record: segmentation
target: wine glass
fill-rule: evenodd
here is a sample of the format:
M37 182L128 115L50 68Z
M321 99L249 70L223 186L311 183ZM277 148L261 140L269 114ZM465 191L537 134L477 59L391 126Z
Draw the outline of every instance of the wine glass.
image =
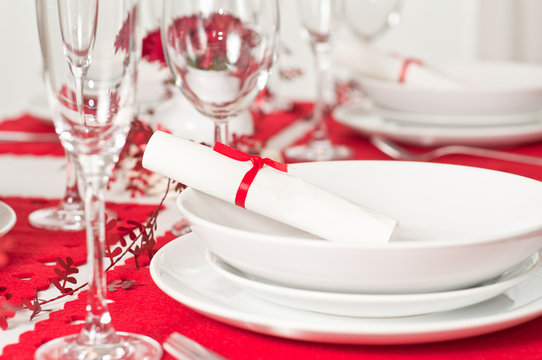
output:
M165 57L176 84L188 100L198 111L212 119L215 125L215 142L228 143L228 120L248 108L265 85L273 62L278 41L278 7L277 0L164 0L161 33Z
M37 210L30 213L28 218L30 225L36 228L51 230L74 231L79 231L85 228L84 217L84 209L83 202L79 193L77 176L73 161L73 155L66 153L67 165L67 176L66 187L64 195L57 206Z
M329 139L325 122L325 98L326 88L329 84L331 61L331 56L334 40L342 22L342 0L298 0L301 22L307 36L316 61L316 96L313 114L313 121L316 127L309 144L292 147L285 150L286 157L294 160L309 161L335 160L348 158L352 156L352 151L346 146L332 144Z
M106 282L104 268L105 216L104 198L107 182L124 144L135 109L135 84L137 63L139 54L136 39L137 0L36 0L38 27L44 66L44 80L57 131L63 145L73 156L84 191L85 220L88 252L89 278L87 316L81 332L53 340L41 346L36 353L36 359L160 359L162 354L161 345L146 336L116 332L112 325L106 301Z
M398 25L401 18L401 14L402 0L344 0L344 10L347 26L360 38L369 43L373 41L384 33L390 28Z

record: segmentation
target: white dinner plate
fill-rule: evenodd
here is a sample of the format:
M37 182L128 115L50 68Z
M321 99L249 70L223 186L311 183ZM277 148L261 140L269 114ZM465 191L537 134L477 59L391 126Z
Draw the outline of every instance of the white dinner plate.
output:
M496 126L443 126L424 124L417 124L387 119L375 113L369 112L364 105L338 107L334 112L334 116L337 121L366 136L379 136L403 143L422 146L461 145L484 146L512 146L542 140L542 116L538 121Z
M405 111L424 113L466 115L497 115L534 110L540 108L542 104L542 66L537 64L530 64L514 62L471 62L444 64L437 69L465 84L464 88L450 89L440 89L436 86L420 87L377 79L362 79L363 86L373 101L383 107Z
M453 127L462 127L466 128L479 127L510 126L521 124L527 124L540 123L542 118L542 110L538 109L533 111L496 115L457 115L435 114L411 112L402 111L384 108L373 105L367 105L367 111L372 112L388 120L402 123L426 126ZM352 105L355 107L361 106L359 105Z
M500 294L523 281L535 272L539 266L539 257L537 253L498 277L473 287L451 291L408 294L366 294L331 292L316 291L284 286L274 282L265 280L238 270L210 251L206 251L206 258L212 268L219 274L234 284L250 293L275 303L303 310L307 310L334 315L360 317L397 317L419 315L456 309L472 305L487 300Z
M409 317L387 318L367 318L338 316L305 311L286 307L263 300L226 281L212 269L205 259L205 245L192 234L188 234L171 242L159 250L153 258L150 267L151 276L159 288L173 298L198 312L225 323L255 332L287 338L311 341L335 343L362 344L395 344L422 343L455 339L484 334L511 327L535 318L542 313L542 269L537 269L534 275L502 294L482 303L452 311Z
M14 226L16 222L16 215L13 209L5 203L1 201L0 202L0 237L7 233Z

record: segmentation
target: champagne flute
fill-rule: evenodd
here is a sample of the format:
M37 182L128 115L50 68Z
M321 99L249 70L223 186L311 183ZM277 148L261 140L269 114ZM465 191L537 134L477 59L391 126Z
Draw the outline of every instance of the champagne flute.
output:
M383 34L390 28L398 25L401 18L401 14L402 0L344 0L344 11L347 25L358 37L368 43L372 42Z
M88 254L88 263L90 270L86 321L80 333L55 339L41 346L36 353L36 359L160 359L162 354L161 345L146 336L116 332L111 323L111 318L106 301L106 282L104 268L105 216L105 191L108 179L125 141L135 109L135 84L138 55L136 37L137 0L36 0L38 27L44 66L44 80L57 131L63 145L73 156L84 191L85 218Z
M345 159L351 157L352 153L348 147L340 145L335 145L330 142L325 121L325 99L326 87L329 83L331 63L331 53L336 34L342 22L342 0L298 0L299 10L302 25L309 39L310 46L316 61L316 85L317 89L313 115L313 121L316 127L309 144L292 147L285 150L286 157L294 160L307 161L315 161Z
M212 119L215 125L215 142L228 143L228 120L248 108L265 85L273 62L278 41L278 0L164 0L161 34L166 59L176 84L188 100L198 111Z

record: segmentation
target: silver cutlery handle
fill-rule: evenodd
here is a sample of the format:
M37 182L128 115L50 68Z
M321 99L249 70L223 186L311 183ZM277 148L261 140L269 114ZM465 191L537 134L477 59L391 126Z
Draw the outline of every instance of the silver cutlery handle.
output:
M534 156L525 155L497 150L473 147L467 146L456 145L452 145L441 148L443 153L438 155L441 156L445 153L450 154L457 154L472 155L500 160L505 160L515 162L523 163L533 165L542 165L542 159Z
M163 345L164 349L174 357L180 360L227 360L223 357L204 347L198 343L176 332L169 335L166 339Z

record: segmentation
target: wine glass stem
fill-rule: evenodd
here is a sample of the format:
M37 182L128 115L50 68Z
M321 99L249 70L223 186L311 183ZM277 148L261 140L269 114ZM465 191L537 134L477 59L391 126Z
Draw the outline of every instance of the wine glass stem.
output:
M78 343L93 344L115 343L117 340L106 303L106 279L104 271L104 246L106 234L105 227L105 193L107 181L107 177L99 174L95 175L85 175L85 213L88 259L88 263L90 267L87 310L86 322L79 336Z
M72 66L72 73L74 74L74 78L76 95L76 100L78 107L79 114L83 124L86 126L86 121L84 107L84 82L86 75L86 67Z
M226 120L215 120L215 135L214 137L215 143L220 142L224 144L228 145L228 121Z
M325 122L325 112L326 88L329 78L331 63L331 44L327 42L312 42L311 45L315 56L317 73L316 76L316 96L313 114L313 118L316 128L313 134L313 141L323 141L327 139L327 128Z
M67 179L66 190L64 196L62 200L63 204L63 208L75 209L79 209L82 203L82 200L79 191L76 169L74 165L75 160L73 155L69 153L66 154L67 162Z

